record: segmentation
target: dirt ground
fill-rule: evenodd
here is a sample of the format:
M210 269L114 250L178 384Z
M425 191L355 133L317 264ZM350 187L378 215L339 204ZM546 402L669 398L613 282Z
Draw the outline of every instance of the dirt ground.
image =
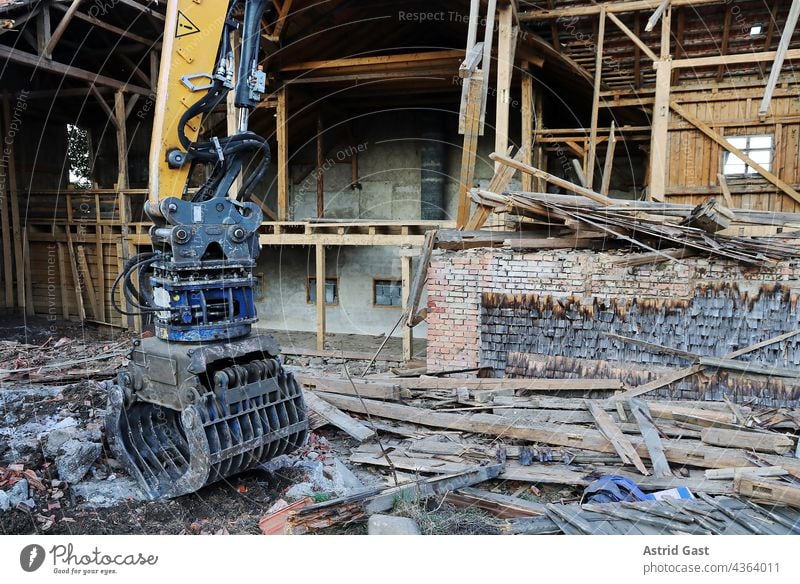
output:
M255 470L206 487L193 494L162 502L144 501L119 463L114 460L106 442L102 421L106 402L106 391L102 379L88 379L75 383L52 385L22 381L0 383L0 467L19 466L33 470L42 487L29 489L36 506L31 510L17 508L0 513L0 534L212 534L216 533L259 534L258 521L269 507L283 496L288 488L304 479L304 469L284 468L271 473ZM44 453L48 432L65 419L76 422L82 430L96 433L102 445L102 453L84 480L73 486L59 481L54 462ZM0 328L0 340L40 346L66 336L86 345L89 351L106 343L125 341L132 335L113 330L66 322L51 322L41 318L4 318ZM335 429L323 428L314 433L309 447L296 458L318 460L338 458L344 462L351 445ZM351 335L332 335L328 347L342 350L361 351L377 349L381 339ZM313 334L280 333L280 342L292 348L313 346ZM285 356L287 364L308 365L309 358ZM23 358L14 363L0 363L0 370L16 368L26 364ZM377 476L369 477L359 468L356 473L368 483L381 480ZM323 364L320 369L341 370L341 363ZM399 351L391 339L387 351ZM136 496L125 499L126 490L131 490ZM100 492L96 501L89 495ZM354 362L353 368L365 366Z

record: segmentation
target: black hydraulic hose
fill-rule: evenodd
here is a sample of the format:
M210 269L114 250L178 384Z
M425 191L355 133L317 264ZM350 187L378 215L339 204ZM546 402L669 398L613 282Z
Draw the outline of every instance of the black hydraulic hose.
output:
M123 291L126 298L135 308L140 309L141 312L129 312L120 307L116 300L116 291L119 284L123 279L129 282L130 274L142 265L153 263L159 259L154 252L146 252L130 258L124 265L123 269L117 277L114 282L111 289L111 302L113 307L120 313L124 315L131 315L135 316L147 313L159 312L164 309L157 309L150 307L140 305L137 300L128 296L128 291L124 286Z

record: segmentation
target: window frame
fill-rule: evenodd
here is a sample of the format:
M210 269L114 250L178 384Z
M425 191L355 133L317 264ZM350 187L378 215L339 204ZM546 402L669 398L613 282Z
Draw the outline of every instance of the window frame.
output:
M772 165L775 159L775 138L774 134L764 133L758 134L736 135L723 136L725 139L730 142L747 156L752 159L751 152L769 152L769 159L768 163L758 163L768 171L772 173ZM753 167L731 152L723 148L721 153L720 168L720 173L727 179L748 179L762 176ZM729 157L735 157L744 167L743 172L739 172L727 174L725 171L726 164ZM754 148L749 145L753 138L769 138L770 144L768 148ZM744 147L740 147L733 143L732 140L745 139L745 143Z
M307 276L306 283L306 303L310 305L316 305L316 300L311 300L311 290L313 289L316 294L316 276ZM340 297L339 288L339 280L338 276L324 278L326 282L333 281L335 285L335 303L324 302L326 306L338 306ZM313 280L315 285L310 284Z
M373 277L372 282L372 301L373 307L383 309L402 309L403 304L402 291L402 278L392 277ZM377 284L380 282L388 282L396 284L400 287L400 304L397 305L377 304Z

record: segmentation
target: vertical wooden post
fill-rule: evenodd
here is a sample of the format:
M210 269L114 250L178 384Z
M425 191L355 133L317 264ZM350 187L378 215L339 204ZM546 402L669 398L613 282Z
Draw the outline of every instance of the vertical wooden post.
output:
M487 103L488 89L490 80L491 60L491 55L493 43L494 26L496 15L496 8L497 0L487 0L487 14L484 28L485 32L484 37L484 49L481 68L483 75L484 84L481 92L480 111L479 135L484 135L485 115Z
M152 96L148 96L148 99L155 99L155 95L157 91L157 87L160 65L160 56L158 50L152 49L149 54L150 88L153 94Z
M51 58L47 53L47 48L51 39L50 3L46 1L41 3L41 9L39 13L36 17L36 32L37 52L40 57Z
M114 111L117 122L116 133L118 164L117 190L122 191L128 188L128 165L126 126L125 103L123 91L119 90L115 94L115 107Z
M8 183L8 171L3 168L4 164L0 161L0 230L2 230L3 268L4 296L4 304L6 308L10 308L14 306L13 275L13 259L11 229L11 221L8 203L11 193L10 185ZM3 123L3 134L7 135L5 129L7 124ZM3 119L6 115L5 110L3 107Z
M470 79L469 90L467 96L464 139L459 177L458 209L457 216L457 226L461 227L467 224L470 214L471 202L469 194L474 176L477 153L480 125L481 97L486 81L480 72L476 71Z
M615 124L612 120L608 141L601 186L600 190L601 194L607 196L610 188L611 173L612 169L616 143L615 128Z
M593 189L594 170L596 158L597 132L599 109L599 97L602 79L603 50L605 30L606 12L604 4L600 10L596 53L594 79L594 85L591 115L591 125L589 143L589 148L585 164L585 174L588 188Z
M25 314L32 317L35 313L32 285L30 255L30 244L27 230L27 226L22 228L23 255L24 277L25 299Z
M521 147L524 151L522 162L530 166L533 166L533 142L534 120L533 104L534 100L533 89L533 79L530 73L528 63L523 61L522 66L521 89ZM527 173L521 173L522 191L533 191L533 176Z
M401 249L401 271L402 277L401 288L402 308L404 315L408 308L410 293L410 289L412 274L412 257L409 255L404 255ZM402 357L405 362L412 360L413 354L413 328L409 325L410 323L407 317L402 324Z
M499 23L498 38L496 105L495 136L495 152L507 152L509 139L508 135L510 114L510 91L515 52L515 31L513 25L513 6L509 3L498 8L498 19ZM501 163L495 161L495 173L501 168Z
M277 91L276 133L278 151L277 158L277 187L278 191L277 196L277 211L278 221L285 221L289 220L288 169L288 116L287 89L285 85Z
M318 218L324 217L324 149L323 134L324 130L323 126L322 115L318 111L317 119L316 154L316 209Z
M326 287L326 268L325 263L326 259L325 246L322 244L316 244L315 265L316 305L316 349L320 351L325 350L326 317L326 299L325 295Z
M23 237L19 205L19 197L16 173L15 150L14 140L11 140L11 144L6 143L2 144L6 155L8 189L11 205L11 218L12 226L11 230L13 242L16 285L17 307L24 308L26 303L25 290L25 274L23 254ZM4 135L8 138L11 134L12 113L11 108L11 100L8 92L3 92L3 99Z
M95 225L96 252L95 263L97 271L98 295L98 308L100 312L98 319L102 322L108 322L106 319L106 288L105 273L104 248L101 225Z
M57 252L59 268L59 279L61 294L62 314L63 320L68 320L70 315L69 310L69 299L67 293L69 289L69 276L66 269L66 260L64 248L64 244L60 240L57 244Z
M543 114L543 91L537 90L535 85L533 86L534 100L534 127L536 139L534 138L535 149L534 166L543 170L547 171L546 153L543 145L539 140L544 129ZM547 187L546 182L543 178L537 177L533 182L536 192L546 192Z
M654 63L656 67L656 83L651 133L648 200L664 201L666 192L669 123L670 115L670 97L672 70L670 52L670 34L671 8L668 8L661 20L662 33L661 38L661 50L660 59Z

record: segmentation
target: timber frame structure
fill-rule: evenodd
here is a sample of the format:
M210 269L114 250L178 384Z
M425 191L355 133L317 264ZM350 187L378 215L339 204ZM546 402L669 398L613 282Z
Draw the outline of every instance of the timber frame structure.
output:
M725 199L729 206L776 212L800 211L800 84L790 65L800 59L800 39L793 40L800 0L730 2L723 0L633 0L629 1L549 0L531 3L503 0L415 1L387 0L379 2L278 0L264 24L264 65L271 93L253 117L253 129L271 138L276 175L257 200L267 218L259 236L264 247L303 246L315 256L317 349L325 349L325 250L343 246L400 248L404 307L411 293L412 263L431 228L465 226L471 214L469 190L491 179L492 169L479 147L484 142L496 153L519 147L521 162L579 181L605 195L697 204L714 195ZM163 4L145 0L121 0L112 7L80 0L0 1L0 50L3 132L0 214L2 237L2 305L7 309L127 327L141 326L137 319L116 314L111 304L110 289L125 260L149 243L143 214L150 124L158 74ZM363 180L353 121L379 110L438 111L457 137L449 143L460 163L447 179L453 184L452 212L440 218L330 216L325 187L326 163L337 148L346 153L335 161L350 166L352 192L357 193ZM91 172L90 188L71 188L64 126L69 124L87 129ZM732 143L731 136L771 136L769 163L758 162ZM310 176L316 191L313 217L294 217L296 187ZM722 164L728 153L745 161L748 173L726 178ZM232 103L204 122L209 128L234 124ZM546 191L544 181L527 175L521 178L523 190ZM404 358L412 357L412 329L404 327Z

